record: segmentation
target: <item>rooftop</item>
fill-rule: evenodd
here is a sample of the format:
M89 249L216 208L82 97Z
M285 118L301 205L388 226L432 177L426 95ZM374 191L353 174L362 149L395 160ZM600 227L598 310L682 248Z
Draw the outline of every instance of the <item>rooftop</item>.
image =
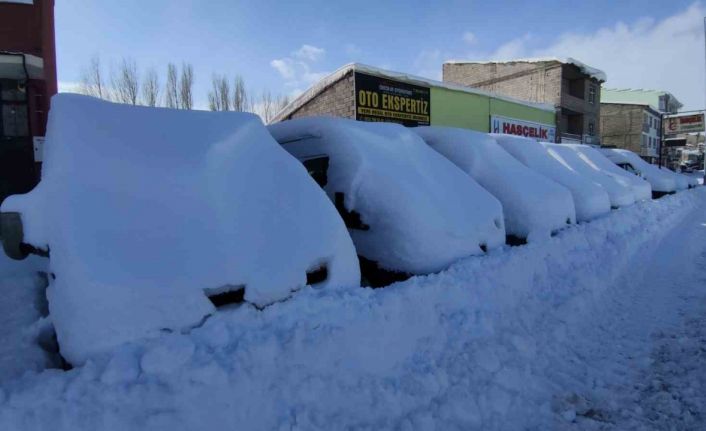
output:
M446 64L489 64L512 63L542 63L553 62L563 64L571 64L579 68L585 74L601 82L605 82L608 79L606 73L599 69L587 65L580 61L570 57L561 58L557 57L540 57L538 58L529 58L505 60L489 60L485 61L467 60L450 60L443 63Z

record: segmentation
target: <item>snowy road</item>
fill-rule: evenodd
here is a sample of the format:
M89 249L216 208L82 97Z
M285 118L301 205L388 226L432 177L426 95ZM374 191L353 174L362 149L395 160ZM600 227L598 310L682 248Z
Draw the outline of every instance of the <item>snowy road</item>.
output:
M617 283L624 288L616 290L616 296L604 305L608 312L596 313L606 319L597 319L576 330L576 354L583 357L586 366L605 374L605 378L595 382L595 389L569 398L572 402L565 402L564 415L569 418L578 415L576 429L658 429L693 430L706 429L706 205L702 202L661 241L649 245L635 257Z
M27 374L15 378L20 357L8 362L13 374L0 376L0 430L196 430L200 429L297 430L364 429L619 430L706 429L706 190L699 189L614 211L604 218L567 229L547 242L496 251L462 261L440 274L417 278L383 289L307 290L261 311L246 305L211 317L202 327L185 334L173 334L125 346L69 372L54 370L36 372L38 356L27 353ZM28 342L10 330L2 343L21 343L17 355L26 355ZM2 281L10 293L11 278ZM26 325L26 317L11 320Z

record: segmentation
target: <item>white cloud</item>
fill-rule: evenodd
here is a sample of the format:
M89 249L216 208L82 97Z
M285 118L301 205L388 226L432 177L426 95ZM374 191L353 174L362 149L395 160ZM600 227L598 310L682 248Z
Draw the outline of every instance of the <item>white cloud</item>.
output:
M560 57L573 57L591 66L601 69L607 73L608 80L605 87L658 89L671 92L685 105L683 110L704 108L704 59L703 18L706 14L706 8L700 3L694 3L686 9L663 19L643 18L631 23L619 22L612 26L601 28L588 34L570 33L560 35L545 48L531 48L532 36L528 35L509 41L490 53L471 52L470 57L476 59L502 59L555 56Z
M472 45L476 43L477 42L477 38L473 32L467 31L468 32L464 32L462 36L462 40L467 44Z
M325 55L325 49L305 44L296 50L291 52L290 56L272 60L270 64L281 76L284 80L284 85L292 96L302 92L301 88L306 88L326 76L329 72L321 71L314 71L311 65L319 60Z
M319 60L320 58L324 56L325 52L324 48L320 48L310 45L304 44L297 50L291 53L293 57L302 61L314 62Z

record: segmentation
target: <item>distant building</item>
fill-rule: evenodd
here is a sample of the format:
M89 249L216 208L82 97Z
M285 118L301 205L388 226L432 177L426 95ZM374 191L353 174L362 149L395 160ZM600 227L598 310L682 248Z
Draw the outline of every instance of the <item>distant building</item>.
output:
M556 107L557 142L580 142L592 144L599 144L598 134L600 118L600 103L601 85L606 79L605 73L573 59L542 58L505 61L478 62L474 61L451 61L443 63L443 81L505 95L533 102L550 104Z
M677 112L683 105L670 93L665 91L636 89L610 89L604 88L601 94L601 127L600 132L602 145L627 149L638 154L647 161L654 164L659 162L659 156L662 149L661 137L662 115ZM662 161L672 168L679 164L679 155L676 150L664 151Z
M649 105L655 110L665 114L678 112L683 106L671 93L665 91L637 89L615 89L603 88L601 94L601 103L615 103L628 104Z
M657 163L661 142L660 128L661 124L661 113L648 104L628 103L607 103L601 102L600 135L601 145L611 147L626 149L634 152L650 163Z
M334 116L364 121L399 123L409 127L430 125L458 127L487 132L514 134L554 142L556 133L555 110L552 105L524 101L480 90L390 71L360 64L348 64L324 78L294 100L275 116L273 122L314 115Z
M57 92L57 83L54 32L54 0L0 0L0 111L2 116L0 120L0 201L10 194L27 192L37 183L39 175L39 165L35 159L35 142L39 148L45 133L50 97Z

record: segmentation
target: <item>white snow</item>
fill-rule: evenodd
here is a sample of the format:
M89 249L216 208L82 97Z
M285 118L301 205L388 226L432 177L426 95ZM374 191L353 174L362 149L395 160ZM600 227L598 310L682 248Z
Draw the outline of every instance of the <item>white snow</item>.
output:
M210 291L234 290L245 285L245 300L261 306L286 298L306 284L306 273L326 264L329 277L316 287L358 286L360 277L354 246L334 207L300 163L276 143L256 116L242 113L216 113L135 107L109 103L86 97L64 94L53 97L46 139L43 175L40 185L27 195L9 197L1 210L22 212L27 242L51 250L50 270L55 276L48 289L49 308L64 358L77 365L90 357L127 341L192 328L216 310L207 297Z
M312 289L261 310L247 304L218 314L187 334L178 332L130 344L68 372L50 370L5 382L0 389L0 430L209 430L450 429L512 430L517 429L703 429L706 406L702 389L706 378L703 362L705 326L706 228L706 190L697 189L654 201L645 201L587 223L570 227L544 243L496 250L487 255L468 258L437 275L417 277L384 289Z
M665 167L658 168L663 171L675 180L677 186L677 190L683 190L688 189L691 183L688 177L679 173L677 173Z
M628 150L620 149L603 148L599 150L610 160L616 164L628 164L650 183L654 191L666 193L677 191L676 179L661 169L645 161L636 154Z
M564 187L526 167L501 148L488 134L464 129L463 128L433 127L418 127L411 129L423 138L431 147L450 160L477 181L482 186L501 201L505 218L505 227L508 234L523 238L533 238L547 237L550 232L558 230L576 221L575 209L571 193Z
M474 61L464 60L450 60L443 62L446 64L460 64L469 63L480 64L503 63L534 63L557 62L564 64L571 64L576 66L585 74L599 81L603 82L607 81L607 76L605 72L599 69L587 65L580 61L570 57L538 57L536 58L524 58L505 60Z
M20 262L10 260L4 253L0 253L0 326L3 334L0 338L0 382L18 377L28 370L37 372L55 365L45 351L40 348L39 342L49 342L46 338L50 326L46 318L47 310L45 294L46 280L40 273L46 271L46 259L32 257Z
M547 149L535 140L523 137L500 134L493 134L492 137L510 154L529 168L564 186L571 192L576 210L577 221L588 221L609 212L611 208L610 200L606 191L600 186L585 178L569 166L560 162L548 153Z
M542 143L548 151L548 152L560 162L569 167L596 184L600 185L608 193L612 207L621 207L630 205L635 202L635 197L632 189L629 185L623 184L604 172L595 169L591 166L572 149L564 144Z
M408 129L396 124L384 123L369 123L326 117L310 117L287 121L269 126L270 133L290 152L299 158L317 154L325 154L331 157L325 189L332 201L337 193L344 193L346 210L359 213L363 223L369 226L369 230L349 229L358 253L385 269L417 274L439 271L460 258L481 252L481 244L491 249L504 244L505 233L500 202L447 160L427 147L422 140Z
M625 170L620 168L604 156L597 150L587 145L577 144L566 144L571 148L578 152L580 157L590 166L595 169L603 172L611 176L618 182L631 188L635 196L635 200L642 200L651 199L652 195L652 189L650 184L640 177L630 174Z

